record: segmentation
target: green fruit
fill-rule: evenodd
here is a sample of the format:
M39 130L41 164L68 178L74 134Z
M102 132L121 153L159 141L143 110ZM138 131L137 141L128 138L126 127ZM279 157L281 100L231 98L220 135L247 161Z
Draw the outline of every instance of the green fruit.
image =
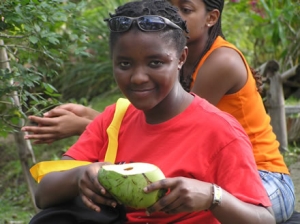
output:
M130 164L110 165L105 165L99 170L98 175L98 179L101 184L116 200L125 205L137 209L146 208L152 205L166 193L166 190L164 189L157 190L150 193L144 193L143 188L152 183L160 180L165 178L165 177L161 170L156 166L152 164L144 163L128 163Z

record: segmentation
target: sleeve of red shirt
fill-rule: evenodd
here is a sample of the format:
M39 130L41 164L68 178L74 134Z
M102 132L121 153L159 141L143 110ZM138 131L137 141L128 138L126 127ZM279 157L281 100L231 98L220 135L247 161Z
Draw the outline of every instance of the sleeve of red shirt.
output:
M266 207L271 206L271 204L261 180L258 173L257 166L256 166L252 150L252 146L248 139L243 136L239 137L231 142L218 153L215 157L210 166L213 173L212 178L218 182L216 184L221 186L227 191L236 197L241 200L249 203L258 205L262 205Z
M107 147L108 140L107 137L106 130L112 120L115 109L115 104L109 106L90 123L82 134L76 142L76 143L72 145L64 155L64 156L68 156L76 160L86 161L93 162L103 161Z

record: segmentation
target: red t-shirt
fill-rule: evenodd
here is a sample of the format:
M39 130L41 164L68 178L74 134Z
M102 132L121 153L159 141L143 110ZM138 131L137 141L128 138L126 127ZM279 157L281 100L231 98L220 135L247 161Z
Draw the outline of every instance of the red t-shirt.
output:
M221 111L210 104L205 100L195 96L193 101L185 111L165 122L153 125L146 123L144 113L130 105L123 119L119 134L119 147L115 163L144 162L155 164L162 170L166 177L176 177L181 176L217 184L241 200L247 202L258 205L271 206L258 174L253 155L251 143L240 124L230 115ZM111 105L92 122L78 140L65 154L75 159L93 162L103 161L108 143L106 131L113 117L115 105ZM137 210L129 209L127 215L129 223L207 223L212 224L219 223L210 212L205 211L188 213L182 213L170 215L158 212L153 214L149 217L145 215L145 210Z

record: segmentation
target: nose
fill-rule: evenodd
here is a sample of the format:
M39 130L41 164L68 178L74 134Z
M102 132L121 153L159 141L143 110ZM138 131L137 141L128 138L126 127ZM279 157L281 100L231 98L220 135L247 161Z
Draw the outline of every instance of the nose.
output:
M149 81L149 77L147 73L147 70L141 66L134 68L131 75L131 83L138 85L142 84Z

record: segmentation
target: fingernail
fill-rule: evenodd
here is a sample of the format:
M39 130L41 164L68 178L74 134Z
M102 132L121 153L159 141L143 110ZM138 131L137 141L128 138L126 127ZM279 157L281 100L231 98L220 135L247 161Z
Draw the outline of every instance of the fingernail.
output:
M47 112L42 115L47 116L50 114Z
M114 202L110 205L113 205L111 206L115 208L117 205L118 204Z
M148 190L148 188L146 187L142 190L145 192L149 191Z
M146 209L146 216L150 216L150 214Z

